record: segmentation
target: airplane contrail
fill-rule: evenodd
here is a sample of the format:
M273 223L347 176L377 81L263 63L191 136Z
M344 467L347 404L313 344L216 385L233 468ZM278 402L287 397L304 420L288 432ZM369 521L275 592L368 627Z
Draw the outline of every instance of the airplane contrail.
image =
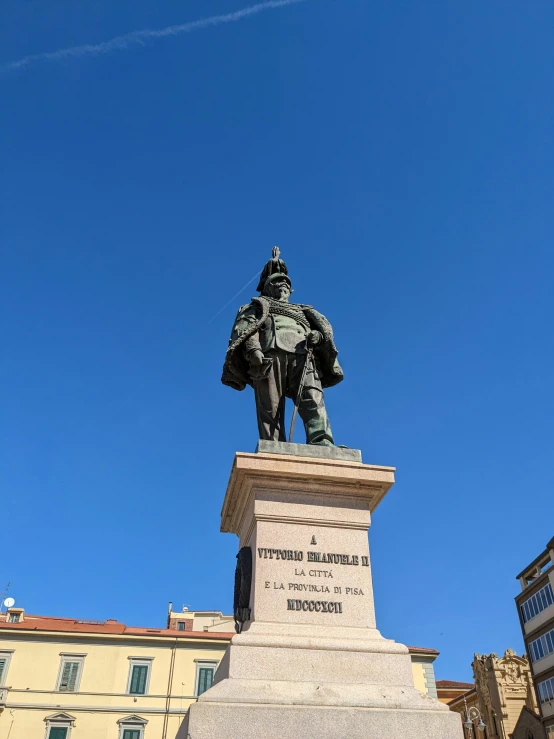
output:
M252 15L268 10L298 3L305 0L267 0L257 4L229 13L171 26L156 30L148 29L135 31L115 37L107 41L94 44L88 44L64 48L55 51L27 55L18 60L0 66L0 71L5 72L25 68L34 62L43 61L57 61L72 57L103 54L116 50L126 50L133 46L145 45L146 41L191 32L212 26L235 22Z

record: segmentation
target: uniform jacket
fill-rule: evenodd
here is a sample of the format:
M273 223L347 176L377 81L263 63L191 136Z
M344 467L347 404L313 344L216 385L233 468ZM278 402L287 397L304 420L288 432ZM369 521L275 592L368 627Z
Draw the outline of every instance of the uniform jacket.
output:
M239 310L233 328L227 351L221 379L222 383L240 391L248 384L252 385L252 380L248 373L249 364L244 355L244 348L251 345L258 339L262 351L266 351L268 347L278 346L274 332L274 322L270 312L270 302L262 296L253 298L251 303L243 306ZM319 331L323 339L314 349L314 356L323 387L330 387L342 381L344 376L337 359L338 352L335 345L331 325L323 315L310 306L298 304L290 306L301 310L311 329Z

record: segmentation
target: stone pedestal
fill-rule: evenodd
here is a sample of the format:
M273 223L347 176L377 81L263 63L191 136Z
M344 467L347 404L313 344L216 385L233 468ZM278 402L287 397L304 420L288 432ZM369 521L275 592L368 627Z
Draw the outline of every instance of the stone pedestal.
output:
M177 739L368 739L463 739L460 719L442 704L414 689L410 658L407 647L382 637L376 627L367 534L373 511L394 483L394 468L362 464L350 450L329 449L329 454L311 457L288 454L289 444L275 446L280 453L270 453L267 441L256 454L236 453L223 507L221 530L237 534L241 545L253 548L251 619L231 643L217 671L214 685L191 706Z

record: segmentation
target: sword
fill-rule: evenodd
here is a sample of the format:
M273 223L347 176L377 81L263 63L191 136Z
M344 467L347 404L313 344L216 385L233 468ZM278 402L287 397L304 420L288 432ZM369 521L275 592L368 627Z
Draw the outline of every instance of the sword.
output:
M289 435L289 443L293 443L293 437L296 419L298 414L298 410L302 392L304 388L308 367L309 363L313 356L312 348L308 348L298 392L293 413Z

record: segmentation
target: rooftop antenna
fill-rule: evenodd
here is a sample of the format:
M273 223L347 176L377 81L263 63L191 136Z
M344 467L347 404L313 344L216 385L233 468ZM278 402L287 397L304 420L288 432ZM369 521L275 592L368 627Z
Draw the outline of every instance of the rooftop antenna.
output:
M5 587L4 591L0 597L1 598L0 607L0 613L2 613L2 609L5 604L7 608L12 607L15 602L10 605L6 605L6 602L9 590L11 585L11 581L10 580ZM10 599L8 600L12 600L14 599Z
M189 610L189 604L183 604L182 608L182 612L188 612Z

